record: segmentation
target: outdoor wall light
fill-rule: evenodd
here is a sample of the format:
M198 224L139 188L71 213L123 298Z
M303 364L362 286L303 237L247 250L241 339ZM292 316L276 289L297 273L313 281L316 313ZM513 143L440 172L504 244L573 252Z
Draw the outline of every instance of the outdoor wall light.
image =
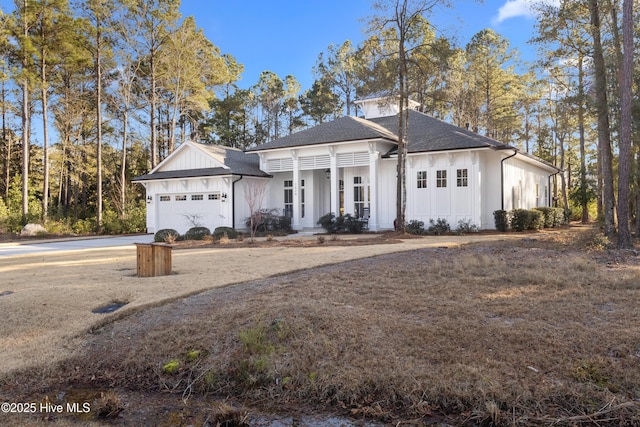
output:
M330 169L326 169L325 171L325 175L327 179L330 179L331 177L331 173Z
M151 195L150 195L148 196L147 197L147 203L151 203L152 201L153 200Z
M226 193L222 193L221 196L221 198L223 202L226 201L227 197L227 194Z

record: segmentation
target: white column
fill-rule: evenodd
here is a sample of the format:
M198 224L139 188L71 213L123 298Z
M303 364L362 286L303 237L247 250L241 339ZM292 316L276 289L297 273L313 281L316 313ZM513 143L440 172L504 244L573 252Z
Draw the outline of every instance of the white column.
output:
M337 160L335 151L335 147L329 147L330 161L330 212L334 214L337 218L340 214L339 209L340 209L339 202L339 178L338 173Z
M374 231L378 231L378 170L379 152L375 150L377 144L373 143L369 143L369 187L370 198L369 202L370 212L368 223L369 230Z
M296 150L290 150L291 155L293 160L293 195L292 218L292 230L301 230L302 228L300 222L300 177L299 162L299 158L298 154Z

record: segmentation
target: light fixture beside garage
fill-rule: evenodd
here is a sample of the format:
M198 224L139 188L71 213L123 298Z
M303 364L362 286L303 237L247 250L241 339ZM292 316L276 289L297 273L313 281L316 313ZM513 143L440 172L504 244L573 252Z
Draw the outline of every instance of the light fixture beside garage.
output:
M222 202L225 202L227 198L227 194L226 193L222 193L221 196Z
M147 203L151 203L153 199L151 195L148 195L146 199Z

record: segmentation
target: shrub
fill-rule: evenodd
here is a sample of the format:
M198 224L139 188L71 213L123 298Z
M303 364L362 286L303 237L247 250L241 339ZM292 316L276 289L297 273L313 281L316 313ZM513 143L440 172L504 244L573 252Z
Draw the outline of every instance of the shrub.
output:
M450 226L447 220L443 218L439 218L436 220L430 219L429 224L428 232L432 234L439 235L450 232Z
M530 220L530 215L528 210L524 209L515 209L510 212L511 218L511 229L514 231L523 231L529 228Z
M264 233L275 231L280 231L287 232L291 231L291 218L283 215L278 215L278 209L263 209L258 212L254 212L252 216L245 219L245 224L247 227L251 227L251 220L253 216L255 231Z
M415 220L410 220L406 225L405 229L407 233L415 235L424 235L426 232L423 221Z
M224 235L226 234L228 239L235 239L238 237L238 233L234 228L222 226L223 227L218 227L214 230L213 235L215 239L219 239Z
M501 232L506 232L509 227L509 219L507 211L503 210L497 210L493 212L494 218L495 229Z
M318 222L329 234L340 233L350 233L357 234L363 232L363 222L349 214L343 216L337 217L332 213L328 213L320 218Z
M458 224L456 231L459 234L479 233L479 227L475 224L473 223L471 219L466 219L468 220L460 220L459 219Z
M177 240L181 236L176 230L172 229L162 229L155 233L154 238L154 242L160 242L171 243Z
M186 232L184 236L185 240L204 240L206 236L210 236L211 234L210 230L206 227L192 227Z
M543 227L545 228L549 228L554 227L554 215L553 208L547 207L537 207L533 209L540 212L541 212L543 216Z
M535 210L530 210L528 211L529 215L529 223L527 229L534 230L538 230L544 227L544 217L542 213L542 212Z

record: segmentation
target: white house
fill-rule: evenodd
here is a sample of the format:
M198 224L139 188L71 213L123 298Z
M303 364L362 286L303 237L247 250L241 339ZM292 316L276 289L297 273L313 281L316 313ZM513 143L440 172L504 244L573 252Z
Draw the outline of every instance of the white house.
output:
M393 105L375 98L358 101L366 118L346 116L261 145L245 153L228 148L189 142L182 145L148 174L133 180L145 186L148 195L147 224L149 233L168 227L183 232L193 224L194 217L211 229L222 225L243 228L249 213L245 192L252 182L267 181L265 208L276 208L291 217L293 229L315 228L320 217L328 213L353 215L368 220L369 231L393 229L395 216L397 151L397 113ZM553 166L506 144L441 121L414 110L409 115L407 170L407 221L445 218L454 230L460 220L473 223L483 229L494 229L494 210L550 206L550 180L559 170Z

